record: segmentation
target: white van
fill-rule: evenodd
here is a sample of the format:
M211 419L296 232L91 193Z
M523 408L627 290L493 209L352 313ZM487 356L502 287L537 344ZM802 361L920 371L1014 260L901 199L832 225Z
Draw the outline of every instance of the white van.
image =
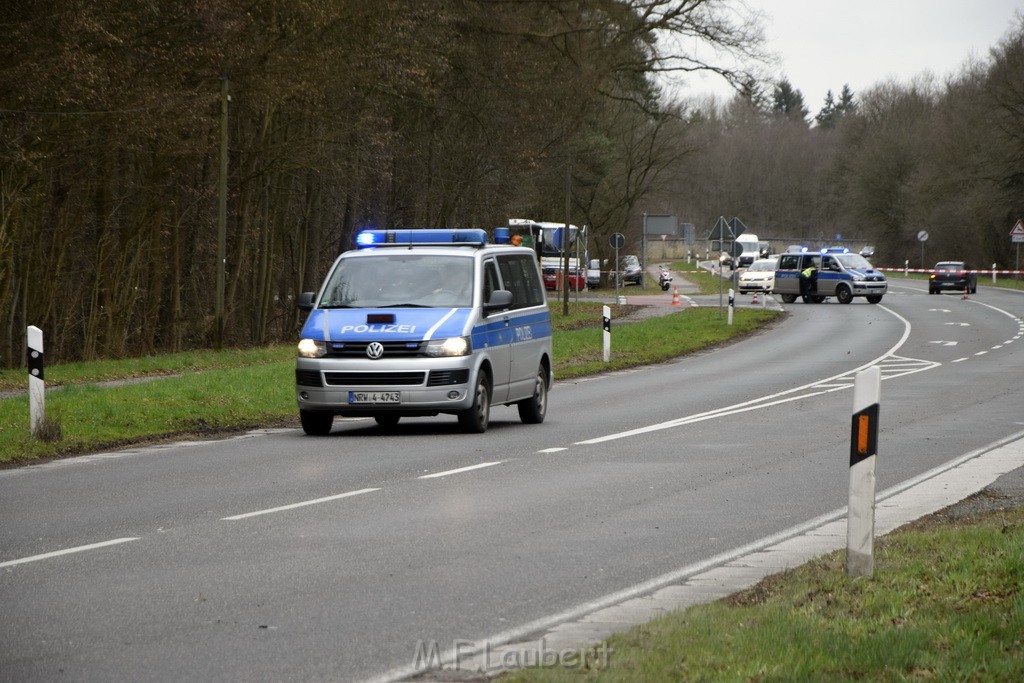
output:
M382 427L394 427L402 417L455 414L463 431L480 434L487 429L491 404L516 405L523 423L543 423L547 406L547 394L552 382L552 324L536 254L529 248L508 245L508 228L495 229L496 244L488 244L485 231L428 229L362 231L357 237L357 249L338 256L319 291L302 293L297 307L310 312L301 333L296 364L296 394L302 428L309 435L329 435L335 415L373 417Z
M761 257L761 243L756 235L744 233L737 237L735 241L742 249L739 253L736 264L738 268L750 266L754 261Z

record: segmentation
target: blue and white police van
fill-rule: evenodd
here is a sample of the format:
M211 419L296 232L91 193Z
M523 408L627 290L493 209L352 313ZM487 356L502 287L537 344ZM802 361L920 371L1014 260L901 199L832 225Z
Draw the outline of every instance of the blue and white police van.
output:
M793 303L799 295L805 303L820 303L834 296L839 303L848 304L856 297L864 297L869 303L878 304L887 292L887 281L884 274L875 268L860 254L851 253L848 248L832 247L814 251L804 248L791 248L779 256L772 292L781 296L783 303ZM802 287L801 274L806 268L814 268L815 276Z
M528 248L509 245L508 229L498 228L492 244L483 230L408 229L363 231L356 236L357 249L339 255L318 292L302 293L297 307L310 312L301 333L296 364L296 394L303 431L310 435L330 434L335 416L374 418L381 427L393 427L402 418L454 414L464 432L486 432L492 405L516 405L523 423L540 423L545 419L548 392L552 382L552 326L536 252Z

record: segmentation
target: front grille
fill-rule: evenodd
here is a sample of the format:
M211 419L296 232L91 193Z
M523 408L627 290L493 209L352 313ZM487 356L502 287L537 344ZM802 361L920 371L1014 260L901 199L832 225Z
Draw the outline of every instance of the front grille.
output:
M408 386L423 385L425 377L425 372L324 372L324 378L328 386L384 386L401 385Z
M303 386L321 387L322 383L321 379L320 372L316 370L302 370L296 369L296 384Z
M370 342L363 341L355 342L336 342L328 342L327 357L366 357L366 348ZM418 341L400 342L389 341L381 343L384 349L383 357L387 358L416 356L420 355L421 349L425 342Z
M459 369L457 370L440 370L430 371L427 382L427 386L441 386L461 384L467 383L469 379L469 369Z

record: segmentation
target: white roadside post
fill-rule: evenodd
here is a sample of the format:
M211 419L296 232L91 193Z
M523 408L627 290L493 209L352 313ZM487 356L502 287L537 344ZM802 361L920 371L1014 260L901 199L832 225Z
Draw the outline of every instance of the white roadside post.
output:
M855 377L849 473L848 521L846 574L851 577L871 577L873 573L873 549L877 442L879 413L880 383L880 367L873 366L858 373Z
M992 281L993 285L995 285L997 276L996 274L997 264L993 263L991 267L992 269Z
M45 424L45 392L43 347L43 334L40 328L30 325L27 329L27 360L29 377L28 378L30 407L30 428L32 436L37 436Z
M603 361L607 363L610 359L611 333L611 314L610 307L606 305L602 307L603 315Z
M733 323L734 307L734 291L731 287L728 291L728 309L727 322L730 327Z

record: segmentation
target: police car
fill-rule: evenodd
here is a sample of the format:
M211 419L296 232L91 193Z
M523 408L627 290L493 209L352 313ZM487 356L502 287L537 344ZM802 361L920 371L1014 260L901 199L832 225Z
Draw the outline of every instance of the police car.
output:
M869 303L878 304L887 292L887 282L883 273L875 269L863 256L851 252L846 248L825 248L815 253L803 247L797 251L792 248L779 256L774 282L774 292L780 295L784 303L793 303L799 295L805 302L822 303L827 297L834 296L839 303L850 304L854 297L864 297ZM811 290L805 294L801 289L800 273L808 267L816 268L817 274Z
M547 407L547 394L552 382L552 326L537 257L533 250L509 244L508 229L497 228L493 245L483 230L412 229L363 231L356 236L357 249L339 255L319 291L302 293L297 305L310 313L301 332L296 363L296 393L302 428L309 435L329 435L335 416L372 417L383 427L395 426L402 417L454 414L464 432L481 433L487 430L491 405L516 405L523 423L543 423Z

